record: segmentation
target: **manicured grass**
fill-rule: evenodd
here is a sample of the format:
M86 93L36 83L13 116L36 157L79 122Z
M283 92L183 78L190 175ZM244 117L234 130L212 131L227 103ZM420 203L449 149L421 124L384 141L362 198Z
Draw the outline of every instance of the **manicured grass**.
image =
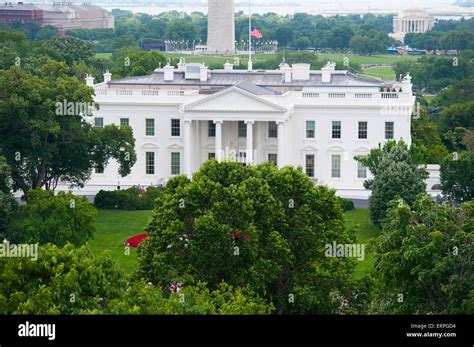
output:
M207 65L222 65L227 62L233 63L238 63L247 64L248 60L248 55L224 56L204 56L188 54L174 53L164 53L165 57L175 58L177 59L181 57L185 58L186 62L191 63L204 63ZM264 55L253 55L253 61L254 63L268 60L274 57L274 54L266 54Z
M393 68L391 67L373 67L375 68L370 68L363 70L362 74L376 77L381 78L385 80L392 81L396 79L395 72Z
M367 249L370 240L380 234L380 229L371 223L368 209L356 209L345 213L345 217L346 227L356 229L356 238L357 243L366 244L365 249L365 256L364 261L358 262L354 275L355 278L360 278L371 271L375 260L374 253Z
M112 53L96 53L96 57L99 58L110 58L112 57Z
M143 229L146 225L151 215L152 211L133 211L111 210L98 210L97 225L96 233L93 240L90 241L91 250L96 254L101 254L105 251L108 251L112 258L124 268L129 273L133 272L136 266L136 249L131 249L130 255L125 255L125 251L124 242L131 237L143 233ZM371 238L379 234L379 229L372 224L370 220L368 209L355 209L344 214L347 228L356 228L357 242L360 243L368 244ZM358 262L354 276L359 278L371 271L374 261L374 255L366 249L366 253L364 261Z
M385 54L367 56L363 55L350 54L334 53L324 53L317 55L324 61L331 60L338 61L342 61L346 56L349 60L349 64L351 62L358 64L391 64L395 63L399 61L412 60L418 59L418 57L405 55L406 56Z
M125 270L130 273L136 268L136 249L130 248L130 255L125 255L125 251L124 242L131 237L143 233L143 229L146 225L151 214L151 211L129 211L107 210L98 210L97 224L96 225L97 229L93 239L89 243L93 252L99 254L108 251L113 260L122 265Z

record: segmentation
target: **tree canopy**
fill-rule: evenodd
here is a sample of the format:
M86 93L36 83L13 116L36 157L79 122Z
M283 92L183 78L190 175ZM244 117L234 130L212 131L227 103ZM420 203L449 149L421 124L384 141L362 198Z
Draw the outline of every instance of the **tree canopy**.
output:
M471 258L474 251L474 205L472 201L459 207L451 207L436 204L430 196L421 195L410 205L405 203L401 204L396 200L390 203L389 216L376 246L376 270L381 280L378 299L373 304L378 313L417 314L474 314L474 283L472 279L473 264Z
M409 148L402 140L398 143L393 141L389 141L381 148L372 149L368 156L355 158L370 170L374 177L364 182L364 187L372 191L369 201L369 208L372 221L375 225L381 225L385 220L390 201L397 197L401 197L410 204L414 202L417 195L426 192L426 185L424 181L428 177L428 173L424 167L420 167L421 154L418 148L413 145Z
M103 128L94 128L88 118L92 115L96 105L93 99L93 90L75 78L67 75L68 68L64 63L50 62L39 71L38 77L16 67L0 71L0 83L3 87L0 103L0 133L9 135L0 137L0 147L11 168L11 175L16 187L20 189L26 194L29 189L41 188L54 189L60 178L80 187L88 180L94 165L105 166L112 157L119 162L121 176L128 175L136 160L135 141L130 127L119 128L114 125L108 125Z
M218 162L213 160L204 164L191 181L181 176L170 180L157 200L152 219L146 229L150 236L139 248L139 268L135 276L160 286L168 286L173 280L191 285L203 280L212 289L216 289L222 281L237 287L250 286L259 295L274 303L278 313L327 313L334 312L340 304L331 300L330 292L345 292L349 283L350 273L354 265L351 259L325 256L325 245L335 242L344 244L353 242L353 234L345 229L341 208L334 192L323 186L316 186L301 170L288 167L281 170L269 163L246 168L235 162Z

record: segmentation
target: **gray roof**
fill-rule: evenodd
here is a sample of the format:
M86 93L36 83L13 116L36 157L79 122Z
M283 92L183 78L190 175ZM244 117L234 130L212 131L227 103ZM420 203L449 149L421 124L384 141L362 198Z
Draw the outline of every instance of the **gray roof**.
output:
M306 87L329 86L368 87L376 87L386 84L382 80L363 78L352 74L346 71L333 71L331 83L322 83L320 71L311 71L309 81L293 81L285 84L283 73L277 70L263 71L257 71L235 70L230 71L222 70L211 70L210 77L205 83L198 80L185 79L185 75L183 71L174 71L174 81L170 82L164 82L164 71L158 70L151 75L130 77L110 81L110 85L180 85L184 86L188 85L213 86L230 86L237 85L242 82L248 82L260 87Z
M26 4L8 3L8 4L4 2L0 6L0 10L40 10L38 9L40 8L33 4Z
M104 11L106 10L96 5L88 4L87 5L81 4L65 4L60 6L56 6L52 4L36 4L28 3L30 4L22 3L24 4L13 3L6 5L3 2L0 6L0 10L42 10L48 12L70 12L74 11L79 12L95 12Z
M266 88L260 87L251 82L245 81L238 83L235 87L251 93L255 95L275 95L276 93L271 90Z

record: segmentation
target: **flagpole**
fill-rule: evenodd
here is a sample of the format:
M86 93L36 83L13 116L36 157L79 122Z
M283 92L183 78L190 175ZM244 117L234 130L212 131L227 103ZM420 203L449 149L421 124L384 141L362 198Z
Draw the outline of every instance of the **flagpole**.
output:
M253 70L252 53L251 34L251 15L252 17L251 10L251 0L249 0L249 54L248 67L248 71L252 71Z

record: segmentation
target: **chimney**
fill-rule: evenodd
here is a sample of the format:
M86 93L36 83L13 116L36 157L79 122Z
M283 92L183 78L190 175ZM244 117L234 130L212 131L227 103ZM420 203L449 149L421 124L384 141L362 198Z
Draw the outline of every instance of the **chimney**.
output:
M185 61L183 57L180 57L180 59L177 65L177 71L185 71L186 62Z
M228 71L232 71L234 66L234 65L230 63L227 61L224 65L224 70Z
M310 64L293 64L292 67L293 71L292 78L295 81L308 81L310 78Z
M111 81L112 74L108 71L110 70L106 70L106 73L103 74L104 80L105 84L106 83L110 81Z
M412 84L411 82L412 78L408 72L407 74L402 80L402 90L403 92L412 91Z
M168 64L163 68L164 72L164 81L166 82L170 82L174 80L174 71L175 67Z
M284 69L286 68L290 67L289 66L287 63L283 62L281 64L280 62L279 69L282 71L286 70Z
M94 86L94 77L93 77L89 74L88 73L85 79L86 81L86 85L92 87Z
M291 83L292 81L292 68L287 65L286 66L283 70L284 72L284 79L285 83Z
M200 68L200 81L203 82L207 82L208 78L208 67L205 66L204 63L203 63Z
M332 72L336 71L335 70L335 63L328 62L321 70L322 74L322 83L331 83L332 79Z

